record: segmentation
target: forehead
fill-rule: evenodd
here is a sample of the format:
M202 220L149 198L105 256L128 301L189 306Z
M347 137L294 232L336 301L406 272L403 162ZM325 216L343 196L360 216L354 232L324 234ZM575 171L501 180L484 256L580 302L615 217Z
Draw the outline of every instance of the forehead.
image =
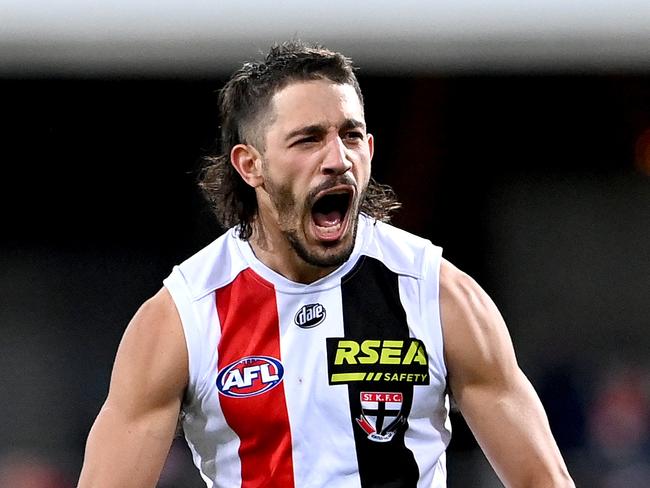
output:
M301 126L316 124L339 125L349 118L364 122L363 108L354 87L348 84L337 84L327 80L312 80L292 83L277 92L271 99L271 105L273 112L273 121L268 131L291 131Z

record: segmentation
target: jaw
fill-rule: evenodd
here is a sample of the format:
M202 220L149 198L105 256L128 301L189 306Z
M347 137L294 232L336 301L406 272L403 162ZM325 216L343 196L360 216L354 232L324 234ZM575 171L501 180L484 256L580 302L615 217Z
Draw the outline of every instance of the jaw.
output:
M356 219L348 217L344 227L343 227L336 232L341 234L339 238L335 240L314 239L304 234L301 239L296 232L290 232L285 234L296 256L309 268L316 272L318 278L324 276L334 269L345 263L352 253L354 247L356 236ZM312 230L307 231L311 234Z

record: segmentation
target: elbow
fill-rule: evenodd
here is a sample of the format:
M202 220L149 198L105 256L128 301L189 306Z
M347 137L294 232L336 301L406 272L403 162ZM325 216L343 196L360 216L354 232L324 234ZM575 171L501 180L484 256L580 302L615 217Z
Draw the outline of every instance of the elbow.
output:
M509 488L575 488L575 484L564 463L555 467L547 466L543 468L539 465L537 469L527 470L518 471L518 475L510 478L504 477L500 477L505 486Z
M562 474L560 478L557 480L555 485L552 485L560 488L576 488L573 480L569 473L565 470Z
M539 488L575 488L575 483L565 467L564 469L560 469L556 472L550 473L542 477L538 477L535 481L523 485L524 487Z

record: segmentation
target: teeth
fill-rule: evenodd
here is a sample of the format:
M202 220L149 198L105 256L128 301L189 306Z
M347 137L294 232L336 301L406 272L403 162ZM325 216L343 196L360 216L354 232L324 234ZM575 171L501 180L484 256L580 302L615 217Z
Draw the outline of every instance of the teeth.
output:
M331 226L320 226L316 225L317 228L324 232L326 232L331 233L336 232L341 228L342 224L343 223L339 223Z

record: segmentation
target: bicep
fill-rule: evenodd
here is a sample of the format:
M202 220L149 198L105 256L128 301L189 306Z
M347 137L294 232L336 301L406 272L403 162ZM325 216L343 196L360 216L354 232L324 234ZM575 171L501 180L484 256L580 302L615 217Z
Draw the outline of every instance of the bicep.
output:
M561 480L566 481L568 477L563 461L551 433L544 410L531 384L518 366L511 340L504 322L496 306L483 290L470 278L447 263L441 274L441 301L446 360L449 372L450 389L463 416L482 449L506 486L536 486L535 481Z
M108 396L90 432L79 486L106 487L142 487L155 485L173 437L187 380L187 352L180 320L168 293L164 290L142 306L127 328L116 355Z

